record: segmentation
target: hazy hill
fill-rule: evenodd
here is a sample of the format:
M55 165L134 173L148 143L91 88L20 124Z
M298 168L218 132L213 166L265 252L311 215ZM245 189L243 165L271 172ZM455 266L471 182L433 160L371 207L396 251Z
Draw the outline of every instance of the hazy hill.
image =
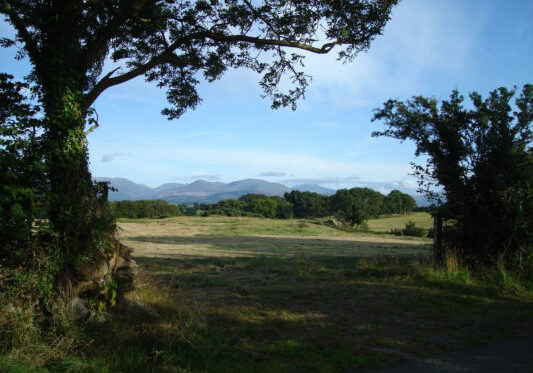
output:
M154 191L153 189L143 184L139 184L135 183L128 179L122 178L95 177L94 180L99 181L105 181L109 182L111 186L118 190L117 191L109 193L109 200L114 201L127 200L131 200L152 199Z
M326 188L316 184L302 184L304 185L299 185L292 188L292 190L298 190L304 192L312 192L327 196L335 194L336 190L328 188Z
M251 193L272 196L283 196L285 192L289 192L292 190L308 191L324 195L332 195L336 191L316 184L305 184L296 186L291 188L279 183L274 183L259 179L246 179L228 183L218 182L211 182L203 180L198 180L189 184L175 183L165 183L155 188L151 188L143 184L138 184L124 178L114 178L98 177L94 180L101 181L109 181L112 186L118 190L115 192L110 192L109 197L110 201L153 199L161 199L171 203L182 204L203 203L215 203L221 200L232 199L237 199L243 195ZM423 196L412 194L419 206L428 205Z
M236 199L243 195L251 193L272 196L283 196L284 193L293 190L310 191L326 195L334 194L334 190L315 185L309 184L291 188L279 183L274 183L258 179L246 179L227 183L198 180L190 184L174 183L167 183L155 188L151 188L143 184L137 184L127 179L121 178L114 178L98 177L94 180L101 181L109 181L112 186L118 190L115 192L110 192L109 199L112 201L129 200L152 199L162 199L174 203L215 203L221 200L228 199Z

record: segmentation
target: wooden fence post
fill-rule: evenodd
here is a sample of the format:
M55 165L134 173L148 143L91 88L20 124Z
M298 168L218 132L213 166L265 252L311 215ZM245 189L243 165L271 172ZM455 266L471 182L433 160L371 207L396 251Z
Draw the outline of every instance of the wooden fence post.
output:
M433 247L434 255L434 267L436 268L443 265L444 257L442 242L442 217L439 212L434 215L434 229L433 233L434 241Z

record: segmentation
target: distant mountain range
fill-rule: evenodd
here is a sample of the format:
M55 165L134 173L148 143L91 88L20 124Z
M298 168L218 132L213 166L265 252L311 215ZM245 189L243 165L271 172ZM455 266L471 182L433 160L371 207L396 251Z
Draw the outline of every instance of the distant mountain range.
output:
M171 203L180 204L205 203L215 203L222 200L237 199L243 195L251 193L272 196L283 196L285 192L296 190L312 192L328 196L334 194L336 190L328 188L315 184L305 184L289 187L279 183L274 183L258 179L246 179L227 183L198 180L189 184L179 183L166 183L154 188L141 184L137 184L126 178L118 178L96 177L95 181L106 181L118 191L109 193L109 201L134 200L150 200L161 199ZM412 195L418 206L425 206L430 204L422 195L403 190Z
M243 195L251 193L272 196L283 196L285 192L296 190L313 192L325 195L332 195L336 190L327 188L314 184L308 184L296 186L291 188L279 183L274 183L258 179L246 179L228 183L199 180L189 184L175 183L166 183L155 188L151 188L143 184L138 184L124 178L114 178L96 177L95 181L105 181L109 182L111 186L118 190L109 193L109 200L114 201L128 200L161 199L171 203L179 204L202 203L215 203L221 200L232 199L237 199Z

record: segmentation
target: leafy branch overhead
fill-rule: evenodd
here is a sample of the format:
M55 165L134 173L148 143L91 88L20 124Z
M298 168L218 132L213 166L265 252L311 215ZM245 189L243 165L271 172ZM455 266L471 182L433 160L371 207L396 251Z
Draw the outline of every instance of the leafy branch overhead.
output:
M42 73L39 66L50 41L42 30L44 22L52 22L59 32L67 32L77 54L71 58L77 69L87 72L87 81L84 93L83 108L88 109L104 90L142 75L149 81L157 81L159 86L166 88L170 107L162 111L170 118L177 118L189 108L195 108L200 101L196 87L202 77L208 81L215 81L229 68L248 68L262 75L260 83L265 95L271 97L273 107L288 106L295 108L296 101L303 96L310 79L303 71L305 53L327 54L338 46L338 58L342 61L350 61L360 52L366 50L375 36L381 33L396 0L362 1L269 1L146 1L44 1L2 0L0 10L17 30L17 42L21 44L34 66L37 77ZM284 76L291 81L293 88L283 91L278 87ZM120 66L103 74L105 62L110 59ZM13 40L3 39L3 45L9 45Z

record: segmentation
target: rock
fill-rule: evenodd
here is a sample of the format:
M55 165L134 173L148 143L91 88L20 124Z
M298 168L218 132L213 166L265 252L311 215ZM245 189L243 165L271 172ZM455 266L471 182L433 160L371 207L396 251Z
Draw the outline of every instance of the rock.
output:
M85 321L89 318L91 314L90 310L86 307L82 299L78 297L76 297L71 301L70 305L75 322L76 321Z
M65 278L62 287L63 298L66 300L71 299L70 304L74 319L78 321L90 321L99 322L104 321L108 318L109 314L91 312L84 303L83 299L88 298L106 302L111 302L116 300L118 308L135 318L151 319L160 317L153 308L134 303L125 299L124 295L134 289L133 282L136 272L137 265L131 257L132 250L116 241L116 249L113 253L101 258L97 263L87 263L75 277ZM117 293L113 293L116 298L112 300L108 298L110 293L110 289L117 290ZM117 288L110 280L116 281Z
M333 226L337 228L338 229L343 229L345 228L345 224L342 222L333 217L325 222L326 225Z

